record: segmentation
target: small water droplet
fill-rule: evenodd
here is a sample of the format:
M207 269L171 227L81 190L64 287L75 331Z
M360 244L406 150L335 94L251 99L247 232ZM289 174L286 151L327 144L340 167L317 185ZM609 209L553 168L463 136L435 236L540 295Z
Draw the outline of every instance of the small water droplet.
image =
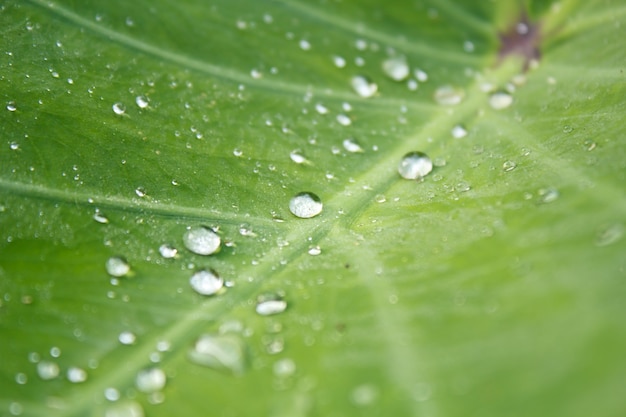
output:
M375 201L378 203L383 203L387 201L387 200L384 194L379 194L375 196Z
M232 333L220 335L214 335L208 334L200 336L189 353L188 356L191 362L218 370L227 371L237 374L241 374L245 371L246 365L246 360L245 345L240 336Z
M471 185L468 182L464 181L460 181L456 184L455 189L456 191L461 192L466 192L470 190L471 189Z
M61 356L61 349L55 346L50 349L50 354L53 358L57 358Z
M465 42L464 40L463 47L464 51L468 53L472 53L475 49L475 46L473 42L472 41L466 40Z
M233 151L233 155L237 157L241 157L243 155L243 151L241 149L237 148L236 147Z
M344 68L346 65L346 59L340 56L333 56L332 58L334 65L338 68Z
M130 270L130 266L124 257L118 256L113 256L106 261L105 266L106 270L108 274L114 277L120 277L124 276L128 274Z
M415 78L420 82L426 82L428 79L428 74L424 71L420 69L415 69L414 72Z
M192 252L201 255L210 255L220 251L221 241L220 236L211 229L203 226L197 227L189 227L183 237L183 241L186 248Z
M610 245L618 241L623 237L625 230L624 226L620 223L616 223L605 227L600 230L596 236L595 245L601 247Z
M583 142L583 145L586 151L591 151L595 149L597 145L596 142L590 139L588 139Z
M173 258L177 256L178 250L174 247L168 244L162 244L159 248L159 252L162 257L168 259L169 259Z
M365 151L363 149L356 140L352 138L348 138L343 141L343 146L346 150L347 151L351 153L361 153Z
M150 369L145 369L138 372L135 381L136 386L139 391L145 393L149 394L155 392L161 391L165 387L167 379L165 373L162 369L158 368L148 368Z
M306 158L300 149L297 149L290 152L290 159L297 164L308 164L310 163Z
M125 401L111 405L107 408L105 412L104 417L144 417L144 411L142 407L138 402L134 401Z
M510 107L513 102L513 96L506 92L497 92L492 94L489 98L489 104L493 109L497 110L501 110Z
M559 197L559 193L557 189L553 188L546 188L544 189L540 189L538 192L539 198L538 202L542 204L545 204L550 203L556 201Z
M437 103L441 105L449 106L456 105L460 103L464 97L464 93L463 90L455 88L449 85L445 85L436 89L434 94L434 98Z
M70 367L67 371L67 378L70 382L75 383L81 383L86 381L87 379L87 373L84 369L76 367Z
M455 125L451 131L452 136L457 139L463 138L467 136L468 132L464 126L460 125Z
M418 86L418 85L417 81L413 79L409 79L407 82L407 87L410 91L414 91L417 90Z
M308 250L308 254L312 256L317 256L321 254L321 247L318 245L314 245L316 246L311 246Z
M285 311L287 307L287 303L282 298L279 294L273 293L267 293L259 296L257 300L256 311L259 315L265 316L277 314L281 313Z
M96 208L95 214L94 212L93 219L97 222L103 224L105 224L109 223L109 219L101 212L97 209Z
M365 76L358 75L351 78L351 84L354 90L358 95L362 97L367 98L374 96L377 92L378 88L377 84L372 82Z
M299 46L301 50L307 51L311 49L311 45L309 41L304 39L299 41Z
M328 109L327 107L320 103L319 103L315 105L315 110L320 114L327 114L329 110Z
M262 72L259 70L255 68L250 71L250 76L254 79L261 79L263 76Z
M502 167L505 172L508 172L514 170L517 166L517 165L514 161L510 160L508 160L504 162Z
M431 160L424 152L414 151L406 154L402 159L398 167L398 171L401 176L406 179L415 180L420 179L427 175L432 171L433 165Z
M16 142L11 142L10 145L10 149L13 150L18 150L19 148L19 144Z
M405 80L408 76L410 72L409 66L404 56L395 56L387 59L383 61L382 66L383 72L390 78L395 81L401 81Z
M15 382L20 385L23 385L27 383L28 381L28 376L24 373L17 373L15 376Z
M336 119L340 124L344 126L348 126L351 125L352 121L347 115L343 114L338 114L336 117Z
M143 187L139 187L135 189L135 193L138 197L142 198L146 196L147 194L144 188Z
M21 404L21 403L13 401L9 405L9 413L12 415L17 416L21 415L23 411L23 407Z
M217 274L217 272L211 269L206 270L201 270L193 274L190 280L190 284L193 290L200 294L205 295L213 295L220 291L223 287L224 283L223 279Z
M575 129L570 125L565 125L563 128L563 132L566 133L570 133Z
M118 339L121 344L126 345L132 345L135 343L136 339L136 335L133 333L129 331L123 331L118 335Z
M55 362L47 361L42 361L37 364L37 373L41 379L45 380L49 380L54 379L59 376L59 366Z
M124 104L120 102L117 102L113 104L112 108L113 112L117 115L124 115L126 111L126 108Z
M142 109L144 109L148 107L149 105L149 101L147 97L140 95L135 98L135 102L138 107Z
M296 369L296 364L292 359L288 358L283 358L274 363L273 367L273 371L275 376L283 378L291 376L295 373Z
M300 192L291 199L289 204L289 208L292 214L300 218L311 218L317 216L322 212L323 206L321 199L315 194L311 192Z
M11 112L13 112L17 110L17 107L14 101L9 101L6 106L6 109Z

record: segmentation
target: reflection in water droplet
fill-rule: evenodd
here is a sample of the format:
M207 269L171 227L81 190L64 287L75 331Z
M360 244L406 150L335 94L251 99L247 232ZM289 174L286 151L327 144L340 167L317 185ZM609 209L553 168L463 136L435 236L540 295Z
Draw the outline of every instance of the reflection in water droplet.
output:
M224 282L222 278L213 270L209 269L210 270L201 270L192 275L190 279L190 284L193 289L200 294L205 295L211 295L215 294L223 288Z
M148 108L149 102L147 98L148 97L142 96L140 95L135 98L135 102L138 107L142 109Z
M553 188L548 188L544 189L540 189L538 192L539 198L538 202L544 204L550 203L556 201L559 197L559 193L557 189Z
M121 115L125 114L126 110L126 108L123 103L118 102L114 104L113 103L112 109L116 115Z
M225 371L229 371L235 374L241 374L245 371L246 363L245 345L239 335L229 333L222 335L202 335L196 342L188 355L189 359L194 363L215 369Z
M508 172L514 170L516 167L517 166L515 162L511 160L508 160L504 162L502 167L505 172Z
M186 248L192 252L201 255L210 255L220 251L221 241L220 236L208 227L200 226L198 227L190 227L185 233L183 237L183 241Z
M448 106L455 105L459 104L462 100L464 96L463 90L458 89L453 87L449 85L445 85L436 89L434 96L435 101L439 104Z
M290 200L289 207L292 214L300 218L311 218L317 216L322 212L323 206L321 199L315 194L311 192L300 192Z
M107 417L144 417L144 412L142 406L138 402L134 401L127 401L111 405L106 409L104 416Z
M401 81L405 80L408 76L410 72L409 66L404 56L396 56L386 59L382 64L382 68L384 73L390 78L395 81Z
M159 248L159 252L160 254L163 258L170 259L176 257L178 250L174 247L168 244L162 244Z
M412 180L421 179L432 171L433 165L431 160L424 152L414 151L406 154L402 159L398 167L398 172L403 178Z
M452 136L457 139L464 138L468 133L465 127L461 125L457 125L455 126L454 126L451 132Z
M268 293L262 295L258 297L256 308L256 312L260 315L265 316L277 314L281 313L285 311L287 307L287 303L282 298L279 294L273 293Z
M149 369L145 369L138 372L135 380L136 386L138 390L144 393L151 393L161 391L165 387L166 381L166 377L165 373L162 369L158 368L151 368Z
M48 361L42 361L37 364L37 373L41 379L46 380L50 380L58 377L59 373L59 367L56 363Z
M343 146L346 150L347 151L351 153L359 153L363 152L363 149L356 140L352 138L348 138L343 141Z
M67 371L67 378L70 382L75 383L81 383L86 381L87 379L87 372L83 369L76 367L70 367Z
M376 94L378 88L377 84L370 81L367 77L358 75L359 76L354 76L351 80L351 84L354 90L358 95L362 97L367 98L371 97Z
M594 244L601 247L610 245L618 241L623 237L625 230L624 226L619 223L615 223L601 229L597 235Z
M113 256L106 261L105 266L106 270L108 274L114 277L120 277L124 276L128 274L130 270L130 266L126 260L126 259L120 256Z
M23 385L27 383L28 381L28 377L26 374L22 373L17 373L15 376L15 382L20 385Z
M489 103L492 108L496 110L501 110L509 107L513 102L513 97L509 93L505 92L496 92L489 97Z

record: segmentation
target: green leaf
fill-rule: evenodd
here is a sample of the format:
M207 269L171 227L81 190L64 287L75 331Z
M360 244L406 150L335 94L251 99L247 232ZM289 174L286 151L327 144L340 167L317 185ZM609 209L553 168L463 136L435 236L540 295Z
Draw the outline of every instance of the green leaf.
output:
M0 115L0 414L32 416L478 416L619 416L626 407L623 391L626 339L625 238L624 49L626 7L620 1L501 2L441 1L147 1L9 0L0 5L0 94L5 102ZM187 250L182 239L188 228L200 226L215 230L222 241L219 252L204 256ZM431 156L434 170L420 181L402 179L397 170L403 155L417 150ZM304 190L318 195L324 210L313 218L298 218L289 211L290 198ZM194 292L189 279L200 269L220 275L207 296ZM351 85L354 76L364 76L377 86L373 97L361 97ZM463 97L457 105L440 105L443 87ZM107 262L117 262L121 277L110 276ZM386 74L395 67L400 82ZM403 80L403 59L411 73Z

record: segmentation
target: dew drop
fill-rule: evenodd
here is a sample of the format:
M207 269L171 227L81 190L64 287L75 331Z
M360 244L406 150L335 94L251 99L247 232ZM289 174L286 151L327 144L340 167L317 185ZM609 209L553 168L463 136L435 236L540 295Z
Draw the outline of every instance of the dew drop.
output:
M236 147L233 151L233 155L237 157L241 157L243 155L243 151L241 149L237 148Z
M352 87L357 94L362 97L367 98L371 97L375 95L378 89L377 84L372 82L365 76L358 75L351 78L351 83Z
M311 218L319 215L322 211L323 205L321 199L315 194L311 192L300 192L291 199L289 203L289 208L292 214L300 218Z
M121 333L120 333L118 337L119 342L124 345L132 345L135 343L136 339L136 335L133 333L129 331L125 331Z
M341 125L346 126L347 126L351 125L352 121L351 120L347 115L343 114L338 114L336 117L336 119Z
M459 139L463 138L467 136L468 132L464 126L460 125L455 125L451 131L452 136L457 139Z
M116 388L111 387L104 389L104 397L109 401L118 401L120 397L120 393L119 392Z
M117 115L124 115L126 111L126 108L124 104L120 102L116 102L112 107L113 112Z
M202 295L213 295L220 291L223 287L224 283L223 279L212 269L206 270L201 270L193 274L190 280L190 284L193 290Z
M566 133L570 133L575 129L570 125L565 125L563 128L563 132Z
M623 237L625 230L624 226L620 223L616 223L605 227L598 232L594 241L595 245L600 247L607 246L619 241Z
M135 98L135 102L138 107L142 109L144 109L148 107L149 106L149 102L147 98L147 97L140 95Z
M387 59L383 61L382 66L383 72L390 78L395 81L401 81L405 80L408 76L410 72L409 66L404 56L395 56Z
M142 198L146 196L147 194L144 188L143 187L139 187L135 189L135 193L138 197Z
M109 223L109 219L101 212L97 209L96 208L95 214L94 212L93 219L97 222L102 224L106 224Z
M106 410L104 416L107 417L144 417L144 412L142 406L138 402L134 401L127 401L119 403L109 406Z
M307 51L311 49L311 45L309 41L303 39L299 41L299 46L301 50Z
M513 102L513 96L506 92L497 92L492 94L489 98L489 104L493 109L497 110L501 110L510 107Z
M274 375L282 378L291 376L295 373L296 369L296 364L292 359L288 358L283 358L274 363L273 368Z
M22 414L23 410L23 406L18 402L11 402L9 405L9 411L11 415L18 416Z
M278 314L284 312L287 307L287 303L282 298L279 294L273 293L263 294L257 298L256 312L260 315L265 316Z
M541 189L538 191L539 199L539 203L544 204L552 203L552 202L556 201L559 197L559 193L557 189L553 188L544 188L546 189Z
M72 383L81 383L86 381L87 379L87 373L84 369L76 367L70 367L67 371L67 379Z
M315 105L315 110L320 114L327 114L329 110L328 109L327 107L320 103L319 103Z
M106 261L105 266L106 270L108 274L114 277L120 277L124 276L128 274L130 270L130 266L126 260L126 259L120 256L113 256Z
M514 161L510 160L508 160L504 162L502 167L505 172L508 172L514 170L517 166L517 165Z
M351 153L361 153L365 151L363 149L356 140L352 138L348 138L343 141L343 146L345 150Z
M139 391L148 394L160 391L165 387L166 383L166 377L165 373L162 369L158 368L148 368L150 369L145 369L138 372L135 381L136 386Z
M593 151L596 147L597 146L596 142L590 139L588 139L583 142L584 149L587 151Z
M308 254L312 256L317 256L321 254L321 247L318 245L314 246L313 246L308 249Z
M221 240L220 236L208 227L200 226L198 227L190 227L185 233L183 237L183 241L186 248L192 252L201 255L210 255L220 251Z
M421 179L432 171L433 165L431 160L424 152L414 151L406 154L402 159L398 167L398 171L402 178L413 180Z
M471 189L471 185L468 182L464 181L460 181L456 184L455 189L456 191L461 192L466 192L470 190Z
M10 149L13 150L18 150L19 148L19 144L16 142L11 142L10 145Z
M415 69L414 72L415 78L420 82L426 82L428 79L428 74L424 71L420 69Z
M189 360L194 363L212 368L218 370L231 372L235 374L241 374L245 371L246 363L245 344L239 336L231 333L221 335L214 335L208 334L200 336L188 354Z
M450 106L459 104L463 100L464 94L462 90L453 87L449 85L445 85L436 89L434 94L434 98L437 103L441 105Z
M375 201L378 203L383 203L387 201L387 200L384 194L379 194L375 196Z
M11 112L15 112L17 109L17 107L14 101L9 101L6 106L6 109Z
M346 65L346 59L340 56L333 56L332 58L334 65L338 68L344 68Z
M54 362L46 361L42 361L37 364L37 373L41 379L45 380L49 380L54 379L59 376L59 366Z
M26 384L28 382L28 378L26 374L24 373L17 373L15 376L15 380L17 384L22 385Z
M303 154L301 150L297 149L290 152L290 159L297 164L305 164L309 163L309 162Z
M378 397L378 391L376 387L370 384L364 384L360 385L353 389L351 396L353 403L358 406L368 406L375 402Z
M170 259L176 257L178 250L174 247L168 244L162 244L159 248L159 252L162 257L168 259Z

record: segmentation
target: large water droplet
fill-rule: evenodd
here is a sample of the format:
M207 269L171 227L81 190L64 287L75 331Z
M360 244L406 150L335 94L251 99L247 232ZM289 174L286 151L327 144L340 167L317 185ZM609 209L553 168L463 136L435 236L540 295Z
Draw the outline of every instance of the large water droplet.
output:
M403 178L412 180L421 179L432 171L433 165L431 160L424 152L414 151L406 154L402 159L398 167L398 172Z
M11 112L13 112L17 110L17 107L14 101L9 101L6 106L6 109Z
M402 81L407 78L410 72L409 66L404 56L395 56L387 59L382 63L382 68L385 74L393 80L396 81Z
M435 101L439 104L448 106L455 105L459 104L462 100L464 96L463 90L458 89L453 87L449 85L445 85L440 87L435 91L434 96Z
M513 102L513 97L509 93L505 92L496 92L489 97L489 103L492 108L496 110L501 110L509 107Z
M138 402L132 401L119 402L121 403L114 404L108 407L105 412L105 417L144 417L144 412L142 406Z
M290 200L289 207L292 214L300 218L311 218L317 216L322 212L323 206L321 199L315 194L311 192L301 192L296 195Z
M354 90L358 95L362 97L367 98L371 97L376 94L378 88L377 84L370 81L367 77L358 75L360 76L354 76L351 80L351 84Z
M132 345L135 343L136 339L136 335L133 333L129 331L124 331L118 335L118 341L124 345Z
M120 256L113 256L106 261L105 266L106 270L108 274L114 277L120 277L124 276L128 274L130 270L130 266L126 260L126 259Z
M124 115L126 111L126 108L124 104L120 102L116 102L118 103L113 104L112 108L113 112L117 115Z
M221 335L202 335L196 342L188 355L189 359L194 363L219 370L231 372L235 374L241 374L245 371L246 365L246 360L245 345L241 338L235 334L230 333Z
M208 270L203 270L199 271L192 275L190 279L190 284L193 289L200 294L205 295L211 295L215 294L223 288L224 282L222 278L214 270L210 269Z
M70 382L75 383L81 383L86 381L87 379L87 373L84 369L76 367L70 367L67 371L67 378Z
M343 146L346 150L347 151L351 153L362 153L364 150L356 140L352 138L348 138L343 141Z
M221 243L221 237L211 229L203 226L197 227L190 227L183 236L183 240L185 247L194 253L201 255L210 255L219 251Z
M37 364L37 372L40 378L44 380L50 380L58 377L59 373L59 366L54 362L46 361L42 361Z
M159 248L159 252L162 257L168 259L169 259L173 258L177 256L178 250L174 247L168 244L162 244Z
M135 383L138 390L144 393L150 394L151 393L161 391L165 387L166 381L166 377L165 373L162 369L158 368L152 368L139 371L136 377Z
M257 300L256 311L259 315L265 316L277 314L281 313L285 311L287 307L287 303L283 299L281 295L274 293L267 293L259 296Z
M148 97L142 96L140 95L135 98L136 105L140 108L143 109L147 108L149 105L149 100L146 98Z

